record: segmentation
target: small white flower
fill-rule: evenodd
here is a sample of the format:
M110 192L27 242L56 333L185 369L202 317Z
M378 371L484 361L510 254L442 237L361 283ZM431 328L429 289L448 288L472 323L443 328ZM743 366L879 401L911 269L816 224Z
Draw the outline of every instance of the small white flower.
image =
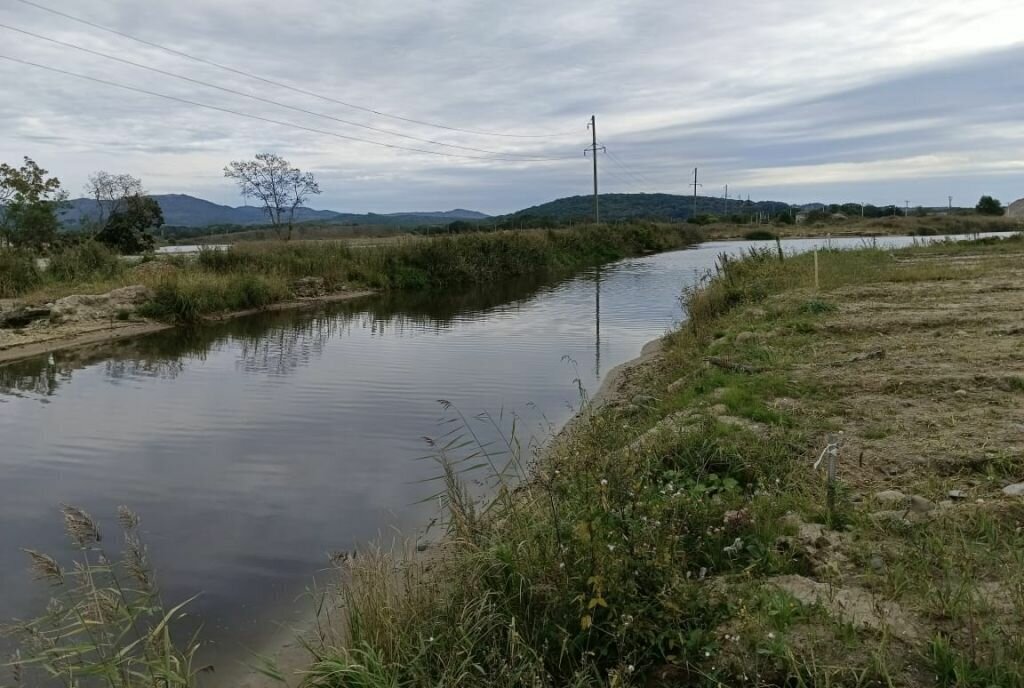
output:
M435 641L435 638L432 636L430 636L427 641L431 643Z
M610 552L613 552L615 548L615 545L611 544L608 544L607 547Z
M705 657L710 657L711 655L710 651L705 650Z
M770 632L772 631L768 632L767 637L770 639L774 639L775 637L775 636L774 632Z
M634 665L630 664L632 665L628 665L627 669L627 673L633 673L635 669Z
M559 564L559 569L563 569L565 568L565 564L566 563L562 562L560 563Z
M608 484L608 480L603 478L602 478L600 482L601 485L603 486L607 486Z

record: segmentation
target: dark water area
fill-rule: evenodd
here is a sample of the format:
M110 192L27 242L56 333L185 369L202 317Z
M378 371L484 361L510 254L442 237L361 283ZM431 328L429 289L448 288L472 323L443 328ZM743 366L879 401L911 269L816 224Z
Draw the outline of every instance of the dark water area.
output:
M114 536L117 505L126 504L138 512L166 600L178 600L202 593L191 608L223 661L236 659L303 608L296 600L334 550L350 550L397 531L416 537L438 507L427 499L437 486L422 482L439 474L423 438L443 434L452 415L437 402L446 399L469 418L488 411L508 428L515 416L521 443L542 440L569 418L579 403L578 383L592 393L610 368L637 356L645 343L665 333L684 318L678 296L714 264L716 256L766 242L727 242L618 262L556 282L528 281L450 294L393 294L303 311L268 313L191 331L173 330L109 346L60 352L0 368L0 620L26 616L46 605L47 589L31 578L22 548L33 547L67 560L70 552L61 528L60 503L86 508ZM810 249L815 241L784 241L787 251ZM884 239L884 245L906 244L911 239ZM857 246L856 239L831 244Z

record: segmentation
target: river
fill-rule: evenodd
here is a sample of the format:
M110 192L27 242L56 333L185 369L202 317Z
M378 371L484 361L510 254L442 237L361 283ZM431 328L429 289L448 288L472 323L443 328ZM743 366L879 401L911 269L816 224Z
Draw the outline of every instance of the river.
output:
M437 487L423 481L439 474L423 438L443 435L453 414L437 401L448 400L469 419L488 411L507 429L515 417L521 441L541 440L571 417L579 402L578 383L593 393L607 370L637 356L645 343L667 332L683 318L679 294L713 265L717 255L771 242L724 242L618 262L555 282L524 282L446 295L387 295L305 311L268 313L194 331L172 330L106 348L66 351L0 368L0 620L27 615L46 603L46 588L31 579L21 548L30 547L68 558L59 512L61 502L83 507L113 534L118 504L137 510L167 601L202 594L191 607L223 662L243 657L242 646L257 646L303 607L295 599L326 564L329 551L352 549L399 530L414 537L438 507L427 499ZM786 251L805 250L824 241L784 241ZM861 239L832 240L832 246L860 246ZM879 245L903 245L912 238L884 238Z

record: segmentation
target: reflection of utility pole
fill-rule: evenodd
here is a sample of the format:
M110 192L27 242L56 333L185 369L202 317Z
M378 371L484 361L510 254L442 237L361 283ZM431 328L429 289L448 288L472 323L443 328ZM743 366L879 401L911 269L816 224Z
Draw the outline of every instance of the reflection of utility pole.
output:
M601 312L600 301L601 277L601 267L597 266L595 274L595 373L597 378L600 379L601 372L600 365L600 316Z
M694 172L694 182L690 185L694 187L693 196L693 204L692 217L696 219L697 213L697 195L698 187L702 187L702 184L698 184L697 180L698 168L695 167Z
M598 175L597 152L600 150L606 150L603 146L599 148L597 144L596 133L596 116L592 115L591 119L588 125L592 132L592 147L588 148L585 152L590 151L593 159L594 216L594 223L599 225L599 207L598 184Z

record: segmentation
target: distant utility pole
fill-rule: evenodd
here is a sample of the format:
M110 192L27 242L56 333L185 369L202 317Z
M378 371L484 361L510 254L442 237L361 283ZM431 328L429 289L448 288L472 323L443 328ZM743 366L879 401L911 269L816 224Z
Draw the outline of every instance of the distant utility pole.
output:
M728 190L728 184L726 184L724 188L725 210L723 215L728 216L729 195Z
M948 207L950 214L952 211L952 202L953 198L951 194L950 196L948 196Z
M909 214L909 200L905 200L905 216L906 218Z
M861 203L861 216L863 219L865 212L865 204L863 203Z
M597 143L596 132L596 116L592 115L591 119L588 125L592 132L592 146L585 150L585 156L587 151L591 152L593 160L594 215L594 223L598 225L600 221L599 210L598 179L598 171L597 152L605 150L603 146L599 148Z
M698 184L697 180L698 168L695 167L694 172L694 182L690 185L694 187L693 198L693 208L692 217L696 218L697 214L697 195L698 187L702 187L702 184Z

